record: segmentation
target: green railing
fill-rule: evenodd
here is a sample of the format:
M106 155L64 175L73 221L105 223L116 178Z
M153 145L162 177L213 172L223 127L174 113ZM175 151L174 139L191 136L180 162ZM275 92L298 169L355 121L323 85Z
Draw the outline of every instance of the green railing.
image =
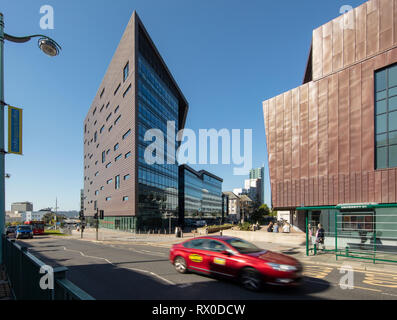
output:
M329 210L315 210L316 214L315 219L310 209L306 214L306 255L316 255L320 252L335 254L336 260L341 257L371 261L374 263L379 262L397 263L397 209L393 206L377 205L378 210L346 211L341 212L335 209ZM312 233L314 236L317 224L321 222L325 231L326 249L322 246L315 246L315 237L309 237L309 224L311 227Z
M13 240L4 238L3 245L4 263L14 297L17 300L95 300L95 299L68 280L66 278L66 273L68 269L64 267L53 268L53 289L42 289L41 282L48 286L50 282L43 278L47 273L48 266L36 257L27 251L27 248L18 244Z

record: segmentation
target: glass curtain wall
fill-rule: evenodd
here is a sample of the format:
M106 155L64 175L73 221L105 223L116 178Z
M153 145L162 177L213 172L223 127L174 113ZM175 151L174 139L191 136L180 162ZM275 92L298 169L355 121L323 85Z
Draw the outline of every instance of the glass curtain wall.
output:
M167 148L167 121L174 121L175 125L175 130L178 131L178 101L148 62L140 53L138 59L138 131L139 135L138 140L138 203L139 225L143 225L149 227L158 228L164 225L163 221L168 215L177 216L178 196L178 168L177 164L157 164L149 165L144 159L144 153L145 149L152 141L144 141L144 137L147 130L152 129L158 129L162 131L164 135L164 154L157 155L164 157L164 162L166 163L168 156L175 158L175 154L172 154Z

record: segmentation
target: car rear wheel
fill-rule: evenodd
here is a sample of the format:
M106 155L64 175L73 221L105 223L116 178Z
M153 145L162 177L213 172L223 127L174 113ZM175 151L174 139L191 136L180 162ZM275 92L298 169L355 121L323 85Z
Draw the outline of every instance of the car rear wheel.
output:
M187 273L187 266L186 262L184 258L180 256L179 256L175 258L174 263L175 268L177 272L184 274Z
M260 273L256 270L252 268L246 268L241 272L240 277L240 282L243 287L248 290L257 292L261 290L262 286L262 279Z

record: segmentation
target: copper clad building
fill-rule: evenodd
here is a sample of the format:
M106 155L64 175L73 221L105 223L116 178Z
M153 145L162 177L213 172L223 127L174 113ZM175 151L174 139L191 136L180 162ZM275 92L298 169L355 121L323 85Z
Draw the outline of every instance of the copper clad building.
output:
M304 229L305 211L313 225L321 221L330 233L340 229L342 233L350 230L351 236L362 227L375 233L375 224L383 220L375 219L375 215L386 216L384 224L378 228L383 230L383 236L391 241L397 234L389 233L391 224L397 221L395 207L397 199L397 0L371 0L314 30L311 49L304 78L303 85L263 102L273 207L279 210L291 210L297 219L296 224ZM341 214L341 225L333 217L332 211Z
M157 128L166 133L167 121L175 121L176 132L184 127L188 109L187 102L136 13L133 13L86 117L84 123L84 211L86 216L93 216L97 209L104 210L105 218L100 224L105 227L129 230L146 227L151 228L161 227L162 221L170 215L177 217L178 211L178 164L148 166L143 159L144 149L150 142L144 142L144 134L148 129Z

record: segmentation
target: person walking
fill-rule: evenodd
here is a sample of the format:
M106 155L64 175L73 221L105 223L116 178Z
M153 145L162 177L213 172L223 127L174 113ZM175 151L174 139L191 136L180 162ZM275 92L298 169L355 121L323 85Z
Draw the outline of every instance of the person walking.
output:
M320 244L322 245L322 250L326 249L325 248L324 242L325 238L325 231L320 223L319 225L318 223L318 229L316 233L316 249L318 249Z
M278 233L279 232L279 228L278 223L277 221L274 226L273 231L274 233Z
M285 222L284 226L283 227L283 232L286 233L290 233L290 226L288 222Z
M267 230L269 232L273 232L273 222L270 222L268 227Z

